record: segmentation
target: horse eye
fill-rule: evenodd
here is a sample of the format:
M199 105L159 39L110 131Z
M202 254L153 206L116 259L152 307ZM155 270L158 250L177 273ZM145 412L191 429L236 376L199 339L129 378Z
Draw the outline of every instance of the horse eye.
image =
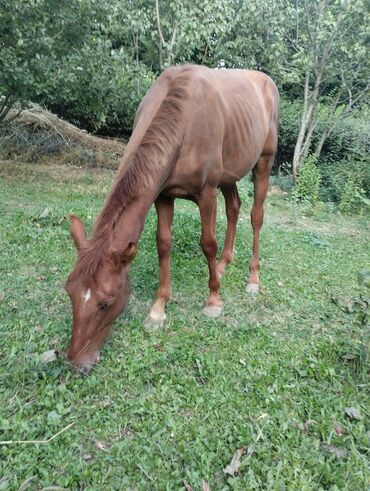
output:
M104 311L108 310L109 306L110 305L106 302L103 302L98 304L99 310Z

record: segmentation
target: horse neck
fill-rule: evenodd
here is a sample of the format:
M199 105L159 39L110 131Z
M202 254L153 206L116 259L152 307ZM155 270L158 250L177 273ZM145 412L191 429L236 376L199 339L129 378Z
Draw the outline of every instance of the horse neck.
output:
M104 228L110 227L110 242L114 250L123 250L131 242L137 243L143 229L146 217L153 203L161 191L166 180L172 169L177 157L177 148L168 148L167 152L156 158L156 152L153 150L153 158L139 169L132 168L135 163L135 153L122 162L111 192L100 214L97 222ZM123 198L120 203L120 194L125 193L125 187L127 192L128 202ZM99 224L93 235L100 236Z
M118 172L116 180L104 207L99 216L94 231L94 236L100 245L107 239L115 250L123 250L129 242L137 242L144 225L145 218L152 204L160 192L176 161L183 137L184 112L184 102L187 98L187 92L186 87L188 79L186 75L177 79L169 85L166 95L154 115L146 114L145 109L139 117L122 163ZM149 126L144 122L150 120Z
M156 196L151 192L134 200L123 210L113 231L112 236L112 246L114 250L123 251L130 242L137 243L142 232L145 222L145 220Z

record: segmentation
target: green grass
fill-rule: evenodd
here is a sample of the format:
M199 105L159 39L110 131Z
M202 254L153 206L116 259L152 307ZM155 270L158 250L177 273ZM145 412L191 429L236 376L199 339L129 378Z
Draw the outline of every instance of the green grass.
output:
M200 231L198 212L193 204L178 200L176 206L172 268L173 298L167 309L165 329L152 335L142 327L157 286L157 259L155 247L155 212L150 211L132 270L132 292L126 312L117 320L99 364L89 377L82 377L67 368L62 361L43 363L41 353L51 349L65 349L70 335L71 311L63 285L76 256L69 234L68 214L74 212L90 226L110 187L113 175L110 171L1 162L0 265L0 440L45 440L71 423L75 424L48 444L9 444L0 446L0 489L16 490L30 477L35 476L23 489L40 489L52 485L73 490L182 490L184 478L197 491L203 478L213 490L339 490L360 491L369 489L369 406L368 327L362 326L351 312L351 301L358 296L357 274L368 267L368 235L365 218L349 218L322 207L313 211L289 204L283 195L269 196L261 242L261 294L255 299L246 295L245 286L250 255L251 232L248 218L251 202L249 182L242 182L242 213L238 228L235 259L222 283L223 315L215 321L204 317L201 309L207 293L207 267L198 243ZM239 474L228 478L222 471L240 446L249 448L242 458ZM220 199L218 230L220 245L225 231L225 216ZM362 420L350 419L344 411L353 406L362 414ZM327 449L342 448L347 454L338 457ZM334 425L342 427L344 434L338 436Z

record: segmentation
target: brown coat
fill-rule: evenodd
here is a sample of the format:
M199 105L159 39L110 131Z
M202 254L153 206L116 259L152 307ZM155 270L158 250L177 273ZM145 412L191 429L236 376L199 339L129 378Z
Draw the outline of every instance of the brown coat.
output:
M160 327L165 319L165 306L171 295L170 268L174 198L181 197L193 200L199 207L202 222L201 245L209 266L209 293L204 310L207 315L216 316L223 312L219 291L221 278L232 259L237 220L241 203L236 184L248 171L252 170L254 185L254 203L251 213L253 232L253 251L247 288L248 292L257 293L259 284L259 235L263 220L263 203L267 193L269 176L277 143L277 128L279 97L276 86L268 76L260 72L241 70L214 70L199 66L188 65L166 70L149 89L137 112L133 133L111 191L96 222L91 240L87 239L83 223L76 217L71 217L71 233L78 251L78 259L65 287L73 304L73 323L72 336L67 358L87 373L98 359L100 348L108 334L111 323L125 309L129 288L129 269L136 252L136 246L150 208L155 202L158 218L157 240L159 261L159 286L156 300L145 323L151 329ZM217 245L215 232L218 188L224 195L228 222L224 246L220 261L216 261Z

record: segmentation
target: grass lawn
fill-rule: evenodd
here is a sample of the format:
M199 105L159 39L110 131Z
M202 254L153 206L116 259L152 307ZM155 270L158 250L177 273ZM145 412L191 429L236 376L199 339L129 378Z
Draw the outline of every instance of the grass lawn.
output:
M192 203L177 200L174 224L174 248L172 264L173 298L167 309L166 327L156 334L146 332L142 325L155 294L158 279L155 240L156 216L151 209L133 266L131 298L125 313L117 320L99 364L87 378L72 372L60 359L46 364L41 355L51 349L65 350L70 335L71 311L63 286L76 255L69 234L68 216L72 211L91 225L109 190L114 173L106 170L0 162L0 440L46 440L67 429L47 443L0 444L0 490L36 489L107 490L182 490L186 481L193 491L200 490L204 479L211 490L369 490L369 408L368 326L361 325L352 311L353 300L359 297L357 273L368 268L369 236L365 218L348 218L321 206L313 212L290 204L283 195L273 193L268 199L261 241L261 292L257 299L246 295L245 286L251 250L250 207L250 184L241 182L242 212L238 227L235 259L222 282L223 314L217 321L203 317L202 306L207 294L208 270L199 245L200 223L198 211ZM238 473L233 477L223 472L236 450L245 447ZM220 198L218 232L220 246L225 232L225 215ZM346 415L346 408L355 408L360 414Z

